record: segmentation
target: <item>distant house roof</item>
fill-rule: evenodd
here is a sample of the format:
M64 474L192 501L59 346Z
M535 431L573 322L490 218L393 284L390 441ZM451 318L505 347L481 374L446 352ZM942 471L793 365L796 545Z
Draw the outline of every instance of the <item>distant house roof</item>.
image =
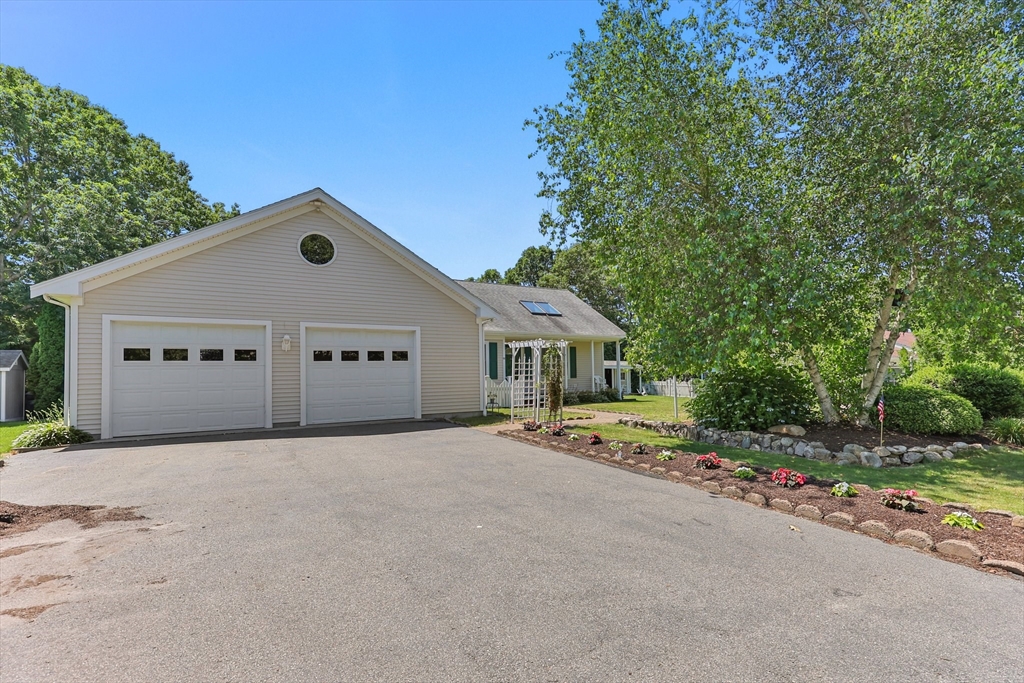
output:
M496 319L486 324L484 331L549 338L603 339L610 340L624 338L626 333L568 290L462 281L456 281L459 285L486 304L497 313ZM523 301L547 303L554 307L560 315L534 314L524 305Z
M28 363L22 351L18 350L0 350L0 371L6 371L10 370L20 361L26 369L28 367Z

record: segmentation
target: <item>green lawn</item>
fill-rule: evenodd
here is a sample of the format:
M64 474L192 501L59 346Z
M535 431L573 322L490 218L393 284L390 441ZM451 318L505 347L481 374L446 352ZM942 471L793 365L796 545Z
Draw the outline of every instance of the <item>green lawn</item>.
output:
M10 423L4 423L0 424L0 454L7 454L11 449L11 443L20 433L26 429L29 423L25 422L12 422Z
M490 425L509 422L509 408L496 408L488 410L489 415L485 416L463 417L455 418L456 422L472 427ZM567 420L571 419L590 418L595 417L592 413L566 409L563 412L563 419ZM547 416L542 414L542 418Z
M674 421L673 396L641 396L629 396L621 401L603 403L583 404L572 408L584 408L609 412L618 412L636 414L650 420ZM689 419L687 407L690 399L680 397L679 402L679 420L685 420Z
M785 455L718 446L658 435L650 431L628 428L621 425L601 425L596 427L604 439L635 442L698 453L716 452L722 457L764 467L775 468L783 466L822 478L838 479L869 486L876 490L888 487L904 489L912 488L937 503L952 502L966 502L982 510L993 508L1024 514L1024 452L1019 449L996 448L942 462L921 464L906 468L876 469L836 465ZM582 433L592 431L584 426L575 428Z

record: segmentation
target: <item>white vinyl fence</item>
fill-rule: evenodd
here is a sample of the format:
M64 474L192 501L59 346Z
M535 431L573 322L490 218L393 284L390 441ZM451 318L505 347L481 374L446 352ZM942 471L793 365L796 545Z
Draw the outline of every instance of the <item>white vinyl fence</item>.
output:
M652 381L643 383L643 387L648 395L673 396L673 380L666 380L664 381ZM692 398L694 394L692 382L688 380L678 380L676 387L677 395L682 398Z
M511 407L511 384L507 379L497 382L489 377L485 377L485 391L487 399L487 407L490 408L496 407L507 408Z

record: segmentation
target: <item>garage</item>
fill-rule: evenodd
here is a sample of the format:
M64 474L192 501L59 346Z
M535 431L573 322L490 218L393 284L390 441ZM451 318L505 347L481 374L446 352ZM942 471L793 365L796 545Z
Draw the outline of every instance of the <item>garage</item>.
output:
M310 326L303 327L304 424L314 424L359 421L419 418L419 355L418 330L414 328L395 329Z
M268 365L266 336L268 327L264 324L187 323L138 320L109 320L109 375L110 427L112 437L258 428L268 425L267 410Z

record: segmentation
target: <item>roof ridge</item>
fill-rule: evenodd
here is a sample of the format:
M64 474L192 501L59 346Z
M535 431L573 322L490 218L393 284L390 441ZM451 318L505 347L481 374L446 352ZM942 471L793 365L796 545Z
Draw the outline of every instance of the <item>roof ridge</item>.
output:
M464 279L456 279L455 282L466 283L473 285L482 285L502 287L515 288L526 290L538 290L551 291L568 292L575 295L570 289L566 288L545 287L529 285L512 285L501 283L493 283L476 281L472 281Z

